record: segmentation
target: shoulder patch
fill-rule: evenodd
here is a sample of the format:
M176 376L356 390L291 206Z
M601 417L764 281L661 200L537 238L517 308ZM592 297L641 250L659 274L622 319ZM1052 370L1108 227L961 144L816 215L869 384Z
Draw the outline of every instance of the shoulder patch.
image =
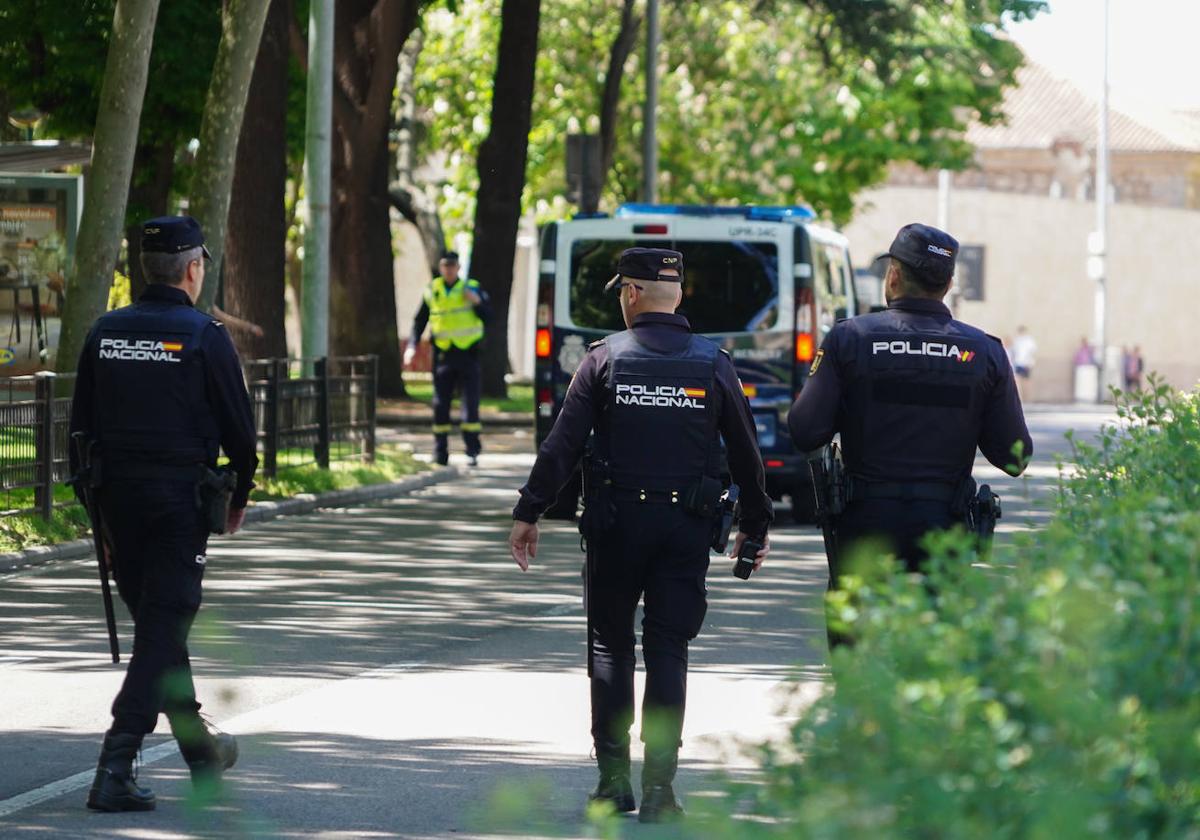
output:
M837 318L835 323L839 324L844 323L852 319L848 317L844 318L840 318L838 320Z
M606 339L602 338L592 342L588 346L589 351L596 349L606 344Z
M216 326L220 328L224 328L226 324L216 319L210 319L210 324Z
M732 357L729 351L723 348L718 348L719 353L723 355L732 362Z

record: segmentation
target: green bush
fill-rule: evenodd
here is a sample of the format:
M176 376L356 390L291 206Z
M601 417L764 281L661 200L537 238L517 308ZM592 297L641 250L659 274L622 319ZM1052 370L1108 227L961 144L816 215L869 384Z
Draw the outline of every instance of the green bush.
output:
M971 563L970 547L961 532L936 539L929 587L915 577L860 574L837 607L860 641L835 653L832 664L835 685L796 722L785 742L761 747L762 782L736 789L710 827L740 836L975 838L1200 837L1200 429L1200 394L1177 394L1156 383L1148 394L1121 398L1120 427L1105 431L1095 446L1075 445L1076 468L1061 479L1049 527L997 549L989 564Z

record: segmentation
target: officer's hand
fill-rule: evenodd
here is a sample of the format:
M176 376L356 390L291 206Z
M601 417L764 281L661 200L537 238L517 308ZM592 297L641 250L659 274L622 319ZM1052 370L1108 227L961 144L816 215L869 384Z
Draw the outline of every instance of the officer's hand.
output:
M410 344L405 349L403 357L403 365L407 367L411 365L416 357L417 349L415 346Z
M244 522L246 511L245 507L240 509L231 509L228 514L225 529L225 534L230 535L235 534L242 526Z
M527 571L530 559L536 557L537 546L539 534L537 524L515 520L509 538L510 552L512 557L522 571Z
M466 288L464 291L464 296L472 306L478 306L482 301L482 297L470 288Z
M757 552L754 567L755 572L759 569L770 550L769 536L764 535L762 542L762 549ZM749 538L747 534L739 531L736 536L732 550L729 556L732 560L737 557L745 541Z

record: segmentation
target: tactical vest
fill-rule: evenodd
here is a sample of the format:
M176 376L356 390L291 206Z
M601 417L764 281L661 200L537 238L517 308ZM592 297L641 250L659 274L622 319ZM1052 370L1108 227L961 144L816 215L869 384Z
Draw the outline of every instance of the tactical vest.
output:
M870 481L925 481L955 483L971 474L989 387L987 336L951 320L944 331L913 329L890 312L854 318L855 340L853 374L847 384L843 431L843 448L848 472Z
M484 335L484 324L465 295L468 286L478 294L479 288L477 282L460 279L451 288L447 288L444 278L436 277L425 291L425 301L429 309L431 330L434 344L439 350L446 351L453 347L465 350L479 341Z
M218 452L219 428L208 401L205 372L199 351L203 332L214 323L211 318L189 306L159 301L142 301L102 316L96 323L87 350L94 364L96 418L94 430L104 457L110 461L131 460L176 464L214 463Z
M605 340L608 352L607 403L596 437L597 450L608 462L614 486L652 490L684 490L704 475L718 476L720 453L715 396L715 365L719 347L708 339L694 335L682 352L671 354L656 352L638 342L632 330L609 335Z

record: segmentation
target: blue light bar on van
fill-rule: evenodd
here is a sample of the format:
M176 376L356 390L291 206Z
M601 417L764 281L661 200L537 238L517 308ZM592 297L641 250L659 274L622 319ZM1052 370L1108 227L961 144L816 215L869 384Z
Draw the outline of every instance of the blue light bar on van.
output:
M619 206L614 214L615 218L626 218L647 215L670 215L696 217L728 217L732 216L761 221L810 220L815 218L815 214L811 208L804 206L718 206L630 203Z

